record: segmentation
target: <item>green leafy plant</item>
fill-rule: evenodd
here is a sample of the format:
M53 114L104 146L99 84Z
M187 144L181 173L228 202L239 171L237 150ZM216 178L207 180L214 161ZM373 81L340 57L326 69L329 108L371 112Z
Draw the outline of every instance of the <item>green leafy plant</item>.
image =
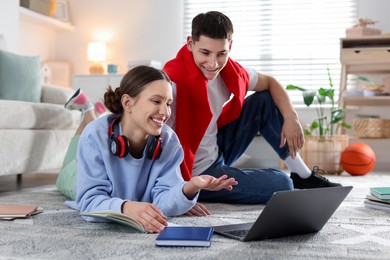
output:
M310 126L304 129L305 135L310 135L327 136L334 135L337 131L339 126L350 129L352 127L343 121L345 117L345 110L335 105L334 95L335 91L333 87L333 84L329 69L327 67L327 71L329 83L329 88L324 88L322 87L317 90L310 90L291 84L286 87L287 90L298 90L302 92L303 100L307 107L315 104L317 118L313 120ZM326 108L330 103L330 111L328 115Z
M383 88L381 85L376 83L368 78L363 76L360 76L354 79L356 81L361 81L366 83L366 84L363 88L366 90L375 92L380 93L382 92Z
M371 80L367 77L363 76L360 76L355 79L357 81L359 81L359 80L367 83L367 84L376 86L377 84Z

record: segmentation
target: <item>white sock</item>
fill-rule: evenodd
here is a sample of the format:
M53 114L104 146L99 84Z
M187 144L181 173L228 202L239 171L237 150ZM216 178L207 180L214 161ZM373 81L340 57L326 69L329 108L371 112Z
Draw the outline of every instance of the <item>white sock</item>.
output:
M305 179L309 177L311 175L311 171L307 166L302 159L299 154L296 154L295 160L294 158L293 160L291 156L287 157L284 161L287 166L291 172L297 173L300 177Z
M87 105L86 103L86 107L81 109L81 112L84 114L86 112L94 109L94 106L89 100Z

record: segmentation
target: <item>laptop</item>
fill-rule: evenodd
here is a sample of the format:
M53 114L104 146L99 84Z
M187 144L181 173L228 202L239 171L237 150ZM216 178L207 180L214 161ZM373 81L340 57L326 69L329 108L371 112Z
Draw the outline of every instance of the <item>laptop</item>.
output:
M250 223L223 225L214 227L214 233L243 241L252 241L276 238L311 233L320 231L330 218L351 190L353 186L340 186L338 187L307 189L275 192L262 211L257 219L254 223Z

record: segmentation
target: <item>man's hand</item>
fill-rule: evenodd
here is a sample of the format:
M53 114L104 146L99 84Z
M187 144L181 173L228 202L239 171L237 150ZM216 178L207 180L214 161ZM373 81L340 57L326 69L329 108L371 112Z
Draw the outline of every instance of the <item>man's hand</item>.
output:
M284 122L281 134L280 147L282 147L287 143L289 148L290 156L294 159L299 151L302 147L304 143L304 137L302 127L299 121L297 114L285 89L274 77L267 75L263 74L259 74L257 83L254 90L257 91L269 90L273 100L283 116Z
M205 216L210 215L210 213L208 209L204 205L200 203L196 203L189 211L184 214L187 216Z
M304 136L302 127L300 123L299 122L298 118L294 117L290 118L286 118L284 119L284 123L282 129L280 147L283 147L287 141L290 153L290 156L294 159L299 150L303 147L304 141Z

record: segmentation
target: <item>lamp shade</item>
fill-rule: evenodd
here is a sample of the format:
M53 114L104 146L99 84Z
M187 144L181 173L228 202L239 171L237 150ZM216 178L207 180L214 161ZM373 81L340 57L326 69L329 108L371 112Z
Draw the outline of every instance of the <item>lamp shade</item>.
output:
M107 48L106 47L106 43L102 42L92 42L88 43L88 60L91 61L99 62L100 61L105 61L106 59Z

